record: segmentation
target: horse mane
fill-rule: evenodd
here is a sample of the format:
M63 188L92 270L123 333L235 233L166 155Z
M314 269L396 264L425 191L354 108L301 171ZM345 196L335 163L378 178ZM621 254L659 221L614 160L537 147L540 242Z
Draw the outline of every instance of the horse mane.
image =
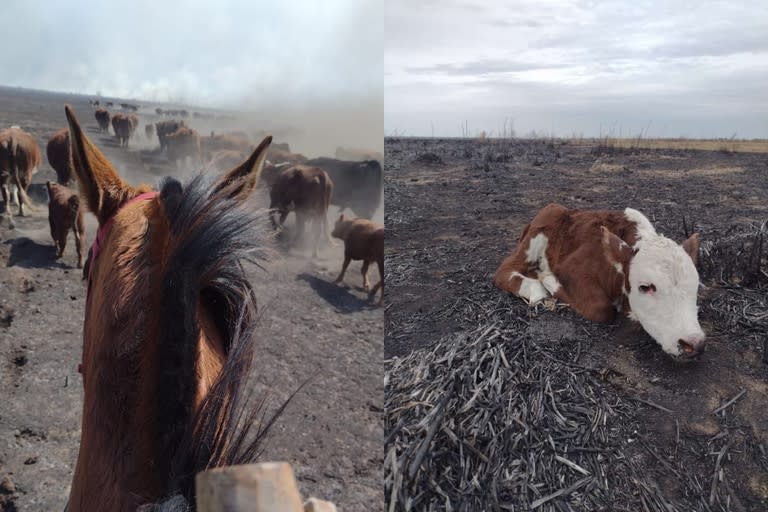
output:
M167 177L161 185L160 201L169 225L168 248L161 285L162 289L157 351L157 388L156 405L160 452L154 462L163 474L170 475L163 502L143 506L144 511L187 511L195 508L194 479L198 472L219 466L254 462L260 454L260 444L267 432L293 396L289 398L267 419L265 411L266 399L260 399L252 409L246 393L246 383L252 363L254 336L258 320L255 294L241 264L243 260L255 262L262 258L266 240L258 236L264 217L236 200L225 197L200 173L185 186L175 179ZM222 370L195 414L193 409L196 390L196 361L200 331L197 319L199 301L210 310L222 337L226 356ZM259 427L252 433L254 423Z

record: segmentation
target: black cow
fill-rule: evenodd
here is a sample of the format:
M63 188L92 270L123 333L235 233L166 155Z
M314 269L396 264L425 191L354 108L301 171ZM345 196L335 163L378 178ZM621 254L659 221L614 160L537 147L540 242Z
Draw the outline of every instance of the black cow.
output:
M381 202L383 191L383 177L381 164L375 160L369 160L360 162L339 160L332 158L323 157L309 160L303 163L309 166L319 167L326 171L334 184L334 191L330 202L341 209L348 208L360 217L371 219Z

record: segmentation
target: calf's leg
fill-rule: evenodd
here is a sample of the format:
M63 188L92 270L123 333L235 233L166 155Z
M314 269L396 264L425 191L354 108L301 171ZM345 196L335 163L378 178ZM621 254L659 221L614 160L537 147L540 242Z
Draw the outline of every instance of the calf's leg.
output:
M382 259L377 260L380 278L380 281L371 289L369 293L369 298L374 298L376 292L380 287L381 291L380 299L378 303L379 305L383 305L384 291L384 260Z
M49 212L49 222L51 237L53 241L56 252L58 258L60 254L59 246L59 242L57 234L57 228L53 217L52 212Z
M537 278L534 273L536 269L531 269L531 263L527 261L526 256L530 238L526 235L520 242L514 252L503 261L497 270L494 277L494 284L499 288L522 298L533 304L547 297L549 293L545 287Z
M343 264L341 272L337 278L337 279L333 282L338 283L342 281L347 268L351 261L351 257L350 256L345 254L345 258Z

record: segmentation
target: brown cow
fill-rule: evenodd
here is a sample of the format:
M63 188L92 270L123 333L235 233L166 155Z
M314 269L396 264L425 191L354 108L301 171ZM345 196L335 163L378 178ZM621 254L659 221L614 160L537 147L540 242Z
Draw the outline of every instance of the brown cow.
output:
M267 157L271 162L280 163L289 162L287 163L298 164L304 163L308 160L304 155L296 153L292 153L288 151L280 150L273 150L271 147L268 152Z
M120 146L127 146L132 133L132 122L129 117L121 113L116 113L112 118L112 126Z
M182 126L175 132L165 136L168 160L179 165L180 161L191 158L196 165L200 165L201 161L200 136L198 132L186 126Z
M283 225L292 205L296 215L296 233L292 246L303 236L305 222L308 216L315 226L315 238L313 252L313 257L317 256L321 232L327 241L329 238L327 228L327 213L333 189L333 183L326 173L320 168L297 165L282 171L270 190L270 217L274 226L279 227L274 218L274 213L280 212L279 226Z
M77 255L77 268L83 268L83 249L85 245L85 232L84 213L80 205L80 200L77 194L66 186L47 181L47 186L49 197L49 221L51 233L56 250L56 259L61 258L66 246L68 234L71 228L74 235Z
M134 114L130 114L127 116L130 124L130 137L133 137L134 134L139 125L139 117Z
M217 135L212 132L210 136L201 137L201 149L203 158L208 162L212 158L214 153L224 150L233 150L243 152L248 152L252 150L252 145L250 140L246 134L241 132L234 132Z
M271 150L275 150L284 151L290 153L290 147L288 143L284 142L282 143L273 143L270 147Z
M235 150L221 150L214 153L213 154L208 165L209 168L222 172L226 171L235 167L247 158L248 154L246 153Z
M705 337L697 318L697 295L699 276L695 266L699 241L696 233L680 245L657 233L647 218L640 212L631 208L620 211L593 211L571 210L556 204L551 204L541 210L524 230L516 250L500 264L494 279L496 286L534 303L550 295L567 304L587 319L598 322L610 322L618 310L637 320L667 353L676 357L690 357L703 351Z
M109 128L110 120L110 115L109 111L103 108L99 108L95 111L94 115L99 125L99 128L103 131L108 132Z
M16 126L0 131L0 187L10 228L14 227L10 206L11 194L9 184L14 187L18 197L19 215L24 217L24 206L35 209L26 193L33 176L41 162L41 152L35 139L32 135Z
M58 183L64 185L68 185L70 181L74 179L74 175L72 167L70 143L68 129L64 128L55 133L49 140L46 149L47 158L49 163L56 173Z
M367 291L369 290L368 273L369 264L375 263L379 266L380 282L370 289L369 296L373 298L380 287L381 293L379 305L383 305L384 291L384 225L365 219L345 219L343 213L336 222L332 233L333 237L344 240L344 260L341 272L335 281L337 283L341 282L351 260L363 260L361 272L363 277L363 288Z
M271 187L275 183L281 172L291 167L296 164L289 162L283 162L275 164L269 161L266 161L261 174L261 180L266 186Z
M176 132L179 128L184 126L184 121L169 120L167 121L160 121L155 124L155 128L158 138L160 145L160 150L161 152L167 148L167 144L166 139L167 135Z
M383 161L383 155L381 152L370 150L355 148L351 148L337 147L335 153L335 157L340 160L359 161L374 160Z
M372 160L360 162L346 161L322 157L308 160L305 164L319 167L326 171L333 181L335 186L333 199L332 203L339 207L340 211L349 208L358 216L371 219L381 203L383 196L383 174L381 165L378 161Z
M154 124L150 123L146 125L145 126L145 132L146 138L151 140L154 134Z

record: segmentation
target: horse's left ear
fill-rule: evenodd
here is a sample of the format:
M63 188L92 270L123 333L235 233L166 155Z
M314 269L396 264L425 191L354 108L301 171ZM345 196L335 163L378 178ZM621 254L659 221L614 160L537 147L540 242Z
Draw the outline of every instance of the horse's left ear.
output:
M683 248L686 252L691 258L694 264L697 265L699 244L699 233L694 233L686 240L681 244Z
M69 105L65 105L65 112L69 127L72 161L78 184L80 195L84 198L89 210L97 216L100 225L104 224L114 213L122 202L136 194L137 190L124 182L108 159L85 134Z
M224 195L225 197L241 201L246 199L257 187L260 175L266 160L267 150L272 141L272 136L266 136L247 160L227 173L218 180L214 187L214 193Z

